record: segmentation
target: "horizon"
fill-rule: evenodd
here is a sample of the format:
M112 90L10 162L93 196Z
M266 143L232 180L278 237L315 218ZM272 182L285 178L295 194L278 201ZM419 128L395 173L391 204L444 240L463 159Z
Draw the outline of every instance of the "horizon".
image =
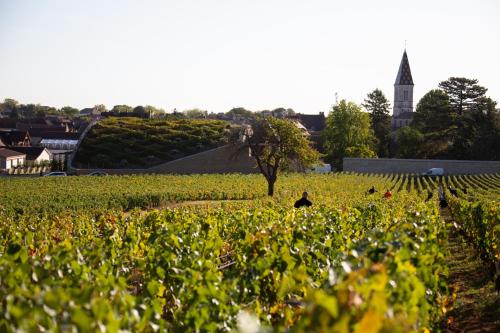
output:
M305 3L298 1L222 1L212 4L187 1L182 3L150 1L145 4L128 1L69 3L58 0L50 1L0 2L0 42L6 46L0 56L0 99L13 98L24 104L40 104L60 108L67 105L81 109L103 103L109 110L115 105L152 105L168 112L197 108L218 114L240 106L252 111L270 110L281 107L294 109L298 113L313 114L330 111L337 97L360 104L373 89L381 89L393 108L393 87L403 52L406 48L414 82L414 109L423 95L451 76L479 79L479 84L489 89L486 95L496 101L500 100L497 60L500 56L500 46L491 43L500 33L500 25L496 20L500 4L492 0L470 5L465 1L426 1L404 4L393 0L380 3L364 1L337 4L324 0Z

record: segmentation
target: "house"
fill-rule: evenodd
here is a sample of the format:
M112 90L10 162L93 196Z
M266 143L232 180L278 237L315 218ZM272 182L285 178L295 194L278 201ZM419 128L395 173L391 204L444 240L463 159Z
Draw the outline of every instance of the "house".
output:
M28 131L30 135L32 145L39 145L42 139L47 138L52 138L55 136L63 136L66 134L74 135L74 133L66 133L64 128L58 127L51 127L49 128L30 128Z
M30 128L47 126L48 125L45 120L45 119L41 117L36 117L38 118L33 118L21 119L17 121L16 120L15 128L19 130L23 130L26 131Z
M309 134L309 139L314 143L314 147L320 152L324 152L323 149L323 143L322 132L326 126L326 119L323 111L318 114L296 114L289 117L289 118L302 124Z
M14 130L16 129L17 119L9 118L0 118L0 130Z
M46 124L50 125L60 127L65 129L65 132L72 132L74 131L73 124L72 120L69 119L61 116L51 115L49 115L45 117Z
M15 129L27 131L31 129L42 129L56 131L61 130L65 132L69 132L73 131L73 124L72 120L66 118L61 116L55 115L48 115L44 117L26 119L20 120L15 123Z
M24 165L25 163L26 155L9 149L4 148L0 148L0 169L7 170L8 170L15 167Z
M96 106L92 108L85 108L81 110L80 109L79 115L82 116L100 116L102 112L104 112L106 111L104 107Z
M80 109L79 115L82 116L91 116L93 113L93 108L85 108L81 110Z
M6 146L30 146L31 144L31 139L29 133L25 131L15 130L0 130L0 141Z
M50 134L44 134L39 144L39 145L48 149L52 156L52 160L63 161L77 148L80 133L52 133Z
M294 119L300 122L310 133L313 132L319 132L323 131L326 126L326 119L324 113L325 112L318 112L320 113L316 115L314 114L295 114L289 118Z
M38 164L47 163L52 160L52 155L48 149L44 147L27 147L21 146L19 147L9 147L9 150L15 151L26 155L26 164Z

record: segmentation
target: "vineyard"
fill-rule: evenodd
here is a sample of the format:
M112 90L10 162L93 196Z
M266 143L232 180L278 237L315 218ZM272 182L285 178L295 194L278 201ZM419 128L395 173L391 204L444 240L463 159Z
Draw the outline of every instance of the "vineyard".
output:
M495 278L495 264L500 261L500 175L444 176L432 178L415 175L330 174L326 175L287 174L279 178L274 199L266 196L266 182L261 175L199 175L183 176L157 175L0 179L0 331L13 332L19 331L194 332L439 332L454 301L447 283L448 234L458 232L475 250ZM454 222L446 223L441 216L438 190L441 186L444 191ZM307 190L314 205L309 208L293 209L293 203ZM392 191L392 198L383 198L387 189ZM367 190L373 186L378 190L372 195Z

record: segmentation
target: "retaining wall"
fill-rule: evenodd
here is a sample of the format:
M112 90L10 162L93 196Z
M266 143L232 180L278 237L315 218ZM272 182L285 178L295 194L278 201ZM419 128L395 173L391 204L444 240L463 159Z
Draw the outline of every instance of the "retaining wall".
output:
M481 161L459 160L437 160L415 159L394 159L380 158L376 159L372 158L343 158L343 171L349 171L367 173L422 173L431 168L443 168L446 174L471 174L494 173L500 173L500 161Z
M98 170L103 171L109 174L135 174L152 173L159 174L163 173L178 174L204 174L227 173L258 173L259 171L256 165L254 158L249 155L248 150L240 150L240 147L229 145L224 146L168 162L146 169L77 169L73 168L74 173L78 175L84 175Z

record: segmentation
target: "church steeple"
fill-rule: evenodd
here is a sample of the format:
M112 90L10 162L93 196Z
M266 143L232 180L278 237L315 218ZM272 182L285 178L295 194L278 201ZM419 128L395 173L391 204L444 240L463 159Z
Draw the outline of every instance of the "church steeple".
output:
M405 48L403 55L400 65L395 83L395 85L414 85L413 82L410 68L407 54Z
M411 117L411 113L413 112L413 89L414 85L412 77L409 63L407 54L405 48L403 55L399 68L394 86L394 98L393 117L404 117L402 118ZM406 124L409 122L398 121L397 124Z

